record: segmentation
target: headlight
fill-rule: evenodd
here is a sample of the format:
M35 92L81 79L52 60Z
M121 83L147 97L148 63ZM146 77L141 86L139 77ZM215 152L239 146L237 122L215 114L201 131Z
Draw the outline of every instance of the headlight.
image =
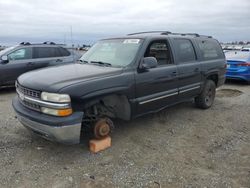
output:
M67 103L67 104L71 102L70 96L66 94L58 94L54 93L42 92L41 94L41 98L44 102L45 101L56 103ZM70 103L67 107L58 109L57 107L54 108L52 103L52 106L44 107L46 106L41 107L41 112L44 112L42 113L56 116L68 116L72 114L72 108L69 106L71 106Z
M66 94L60 94L52 93L42 92L41 95L41 99L45 101L56 102L61 103L66 102L68 102L66 103L71 102L70 96Z
M53 115L55 116L59 116L63 117L64 116L68 116L72 114L72 110L71 108L63 109L54 109L43 107L41 107L41 111L45 114Z

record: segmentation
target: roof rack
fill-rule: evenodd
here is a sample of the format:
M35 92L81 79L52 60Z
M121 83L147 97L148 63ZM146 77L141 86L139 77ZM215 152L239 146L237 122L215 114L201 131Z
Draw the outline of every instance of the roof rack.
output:
M21 42L20 45L30 45L30 43L28 42Z
M42 44L46 44L55 45L55 43L50 41L46 41Z
M46 41L42 43L35 43L25 42L21 42L20 45L40 45L44 44L51 45L56 45L56 43L50 41Z
M141 34L154 33L166 34L170 34L172 32L166 31L146 31L144 32L139 32L127 34L128 36L133 35Z
M200 35L196 33L173 33L169 31L147 31L145 32L139 32L135 33L127 34L128 36L133 35L143 34L152 33L159 33L161 35L175 35L188 36L203 37L212 38L212 36Z

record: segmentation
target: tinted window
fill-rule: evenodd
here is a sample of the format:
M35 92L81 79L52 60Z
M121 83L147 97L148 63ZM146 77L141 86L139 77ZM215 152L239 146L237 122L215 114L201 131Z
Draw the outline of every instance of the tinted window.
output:
M56 57L69 56L70 54L71 53L67 50L61 47L35 47L34 50L34 58L45 58Z
M196 60L196 56L193 45L192 44L190 40L186 39L175 39L176 52L179 62L187 62L194 61Z
M53 57L53 54L50 48L48 47L35 47L34 50L34 58L46 58Z
M52 52L53 57L61 57L62 56L60 51L58 47L51 47L51 52L52 50L51 54Z
M20 60L31 59L32 57L32 53L31 48L21 48L23 49L19 49L9 54L8 57L9 60Z
M67 50L61 47L59 48L58 48L60 52L61 56L70 56L70 52Z
M210 60L220 58L224 58L224 55L222 50L219 44L215 41L209 40L210 41L206 40L202 40L204 41L198 40L198 44L201 51L201 53L202 57L206 60Z
M171 64L170 52L168 46L167 41L153 41L148 47L146 52L144 56L147 57L154 57L156 58L159 65L162 65Z

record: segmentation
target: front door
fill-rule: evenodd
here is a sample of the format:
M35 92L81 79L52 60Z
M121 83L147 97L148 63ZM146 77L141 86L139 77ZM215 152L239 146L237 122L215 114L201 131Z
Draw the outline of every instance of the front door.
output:
M8 54L8 63L2 64L0 66L0 73L2 76L2 84L13 84L17 78L17 77L26 72L33 69L32 68L33 63L28 60L31 60L32 58L32 48L26 47L28 48L21 48Z
M155 40L150 42L144 55L144 57L156 57L158 64L158 66L154 68L148 69L145 71L140 71L139 69L135 76L136 82L136 94L137 110L136 114L139 115L150 112L158 110L172 103L176 102L178 94L178 90L177 81L178 80L177 73L177 66L173 62L169 44L167 40Z

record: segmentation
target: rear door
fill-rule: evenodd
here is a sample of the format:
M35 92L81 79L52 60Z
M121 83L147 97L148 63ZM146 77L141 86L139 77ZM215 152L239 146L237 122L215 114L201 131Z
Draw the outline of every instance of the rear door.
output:
M137 111L137 115L146 113L160 109L170 104L175 103L178 95L178 91L177 80L178 82L177 73L177 67L174 63L170 49L169 41L160 39L162 40L154 40L149 43L142 59L145 57L154 57L158 60L158 65L156 68L152 68L145 71L140 71L140 68L136 73L135 77L136 83L136 91Z
M11 52L8 54L7 54L9 62L5 64L1 64L0 66L2 78L2 84L12 84L16 80L18 76L28 71L32 70L32 48L30 47L23 47Z
M174 46L174 51L176 59L177 64L178 76L179 99L180 100L182 100L186 98L189 98L196 95L200 92L201 84L201 63L198 61L196 52L194 47L194 43L189 39L183 38L173 38L172 42Z
M35 60L34 61L36 62L34 68L40 68L49 66L60 65L70 63L74 62L73 61L73 56L71 56L71 53L65 49L61 47L53 47L49 46L47 47L34 47L34 56Z
M38 46L37 47L33 47L33 53L34 61L33 59L34 64L33 65L33 69L37 69L49 66L53 59L54 53L53 55L53 51L49 48L51 47Z

